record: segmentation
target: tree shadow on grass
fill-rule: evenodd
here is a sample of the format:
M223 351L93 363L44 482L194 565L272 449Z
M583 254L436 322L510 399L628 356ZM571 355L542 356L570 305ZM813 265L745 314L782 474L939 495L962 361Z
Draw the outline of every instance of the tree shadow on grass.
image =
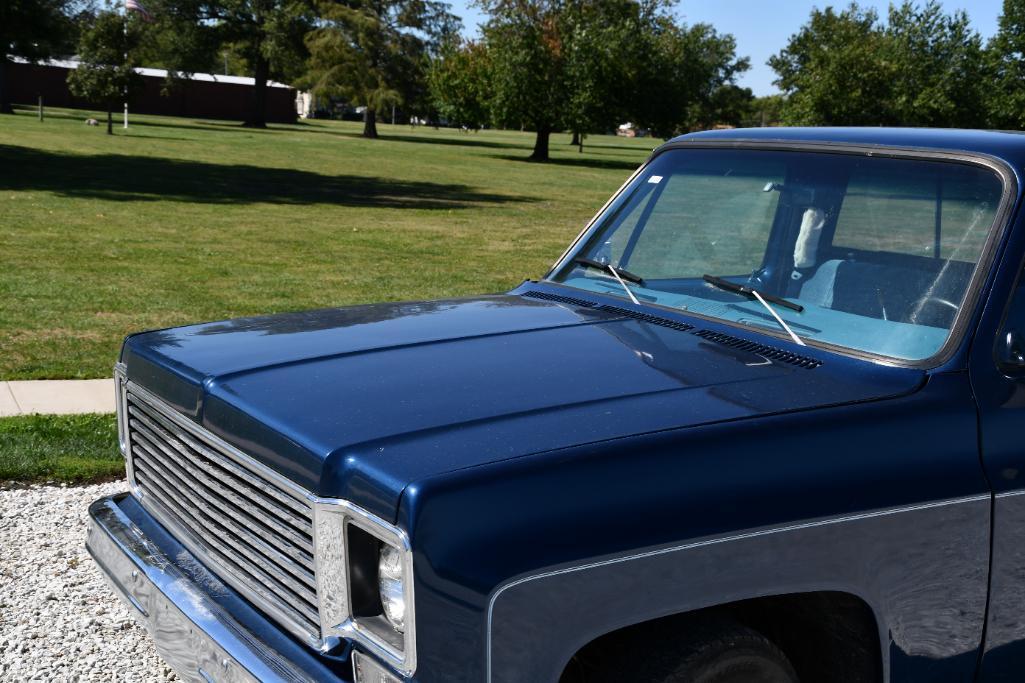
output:
M175 201L218 204L239 204L262 203L303 205L314 204L394 208L443 209L467 208L474 205L537 201L532 197L488 193L460 184L388 179L351 175L327 175L309 171L244 165L224 165L164 158L122 155L75 155L0 144L0 190L45 191L68 197L101 199L113 201Z
M178 122L155 120L139 120L131 122L132 126L160 128L174 128L186 130L194 130L224 132L248 133L252 135L267 133L287 132L292 129L285 127L279 127L274 124L269 124L266 128L260 129L245 127L240 123L232 122L219 123L214 121L189 120ZM281 124L286 126L289 124Z
M533 164L543 164L555 166L573 166L586 168L633 171L643 163L643 158L636 161L584 158L552 158L545 162L538 162L530 159L525 156L501 155L494 155L495 158L511 161L516 161Z
M444 137L397 134L389 132L380 132L378 142L401 142L449 146L476 147L507 150L516 149L530 150L530 145L525 144L509 143L473 138L474 133L467 133L459 137ZM296 132L308 132L355 139L365 139L360 131L333 130L325 127L311 127L293 128ZM456 129L446 129L456 134ZM294 124L300 126L305 124Z

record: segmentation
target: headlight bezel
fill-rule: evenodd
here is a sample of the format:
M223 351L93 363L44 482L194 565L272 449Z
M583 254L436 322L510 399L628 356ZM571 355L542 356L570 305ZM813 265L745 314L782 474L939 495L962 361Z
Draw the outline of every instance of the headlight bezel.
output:
M318 499L314 505L314 546L322 636L351 639L407 677L416 669L415 625L415 600L413 582L413 558L408 536L402 529L347 501L339 499ZM355 615L350 597L353 593L349 536L350 526L399 551L405 609L404 631L398 632L384 614L370 617ZM375 580L373 591L379 591Z

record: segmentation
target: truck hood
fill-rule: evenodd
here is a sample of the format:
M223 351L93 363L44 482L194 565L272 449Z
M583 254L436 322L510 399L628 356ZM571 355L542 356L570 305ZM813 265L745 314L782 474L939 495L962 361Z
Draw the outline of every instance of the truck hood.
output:
M571 301L534 285L506 295L431 302L372 305L232 320L143 333L129 337L121 354L130 379L167 401L196 422L320 496L347 498L388 519L394 516L400 494L407 485L428 476L514 457L644 433L897 395L915 390L925 378L922 371L881 366L812 349L797 358L724 333L725 328L643 308L629 309L591 297Z

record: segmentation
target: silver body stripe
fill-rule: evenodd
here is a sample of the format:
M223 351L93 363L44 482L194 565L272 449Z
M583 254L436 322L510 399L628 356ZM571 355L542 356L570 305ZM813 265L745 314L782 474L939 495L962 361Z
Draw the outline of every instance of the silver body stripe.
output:
M747 532L733 535L702 540L671 547L554 570L520 578L503 585L494 592L489 600L487 618L487 683L492 681L491 659L492 643L492 622L494 606L499 596L508 589L535 580L640 559L730 542L824 526L960 504L992 500L992 495L983 494L857 514ZM1025 491L997 495L1016 495Z

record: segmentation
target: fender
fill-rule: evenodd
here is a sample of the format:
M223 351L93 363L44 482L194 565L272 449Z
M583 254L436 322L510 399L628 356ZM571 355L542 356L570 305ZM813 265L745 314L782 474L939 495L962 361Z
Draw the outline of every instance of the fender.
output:
M973 674L982 637L987 595L991 495L979 462L974 406L964 373L933 375L920 391L898 398L679 430L516 459L424 480L404 493L400 513L423 549L417 557L418 651L431 680L502 683L556 681L571 656L593 638L634 623L754 597L825 590L849 593L867 603L876 618L886 680L966 680Z

